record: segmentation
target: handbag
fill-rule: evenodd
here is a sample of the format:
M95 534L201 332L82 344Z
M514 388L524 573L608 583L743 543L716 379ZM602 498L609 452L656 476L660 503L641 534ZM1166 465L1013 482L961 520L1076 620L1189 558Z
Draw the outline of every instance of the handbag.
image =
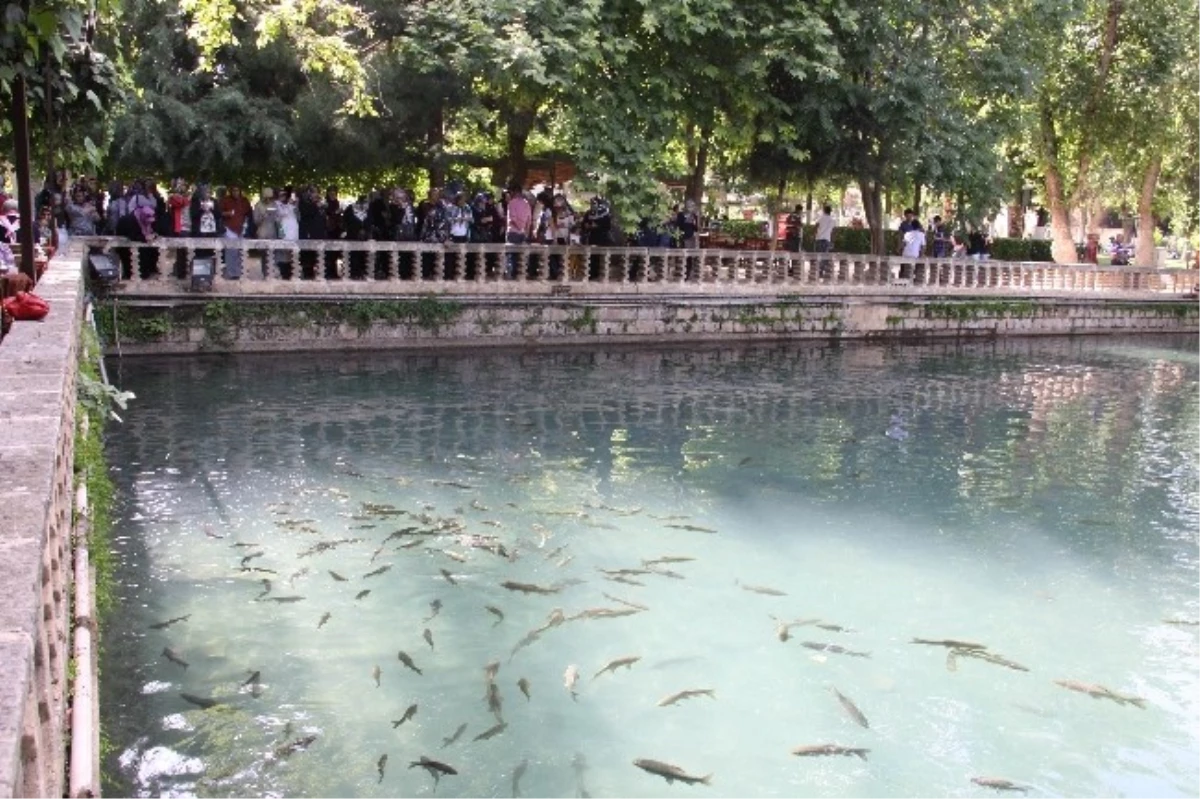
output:
M16 321L38 321L46 317L49 311L49 305L45 300L30 292L19 292L14 296L3 300L3 307Z

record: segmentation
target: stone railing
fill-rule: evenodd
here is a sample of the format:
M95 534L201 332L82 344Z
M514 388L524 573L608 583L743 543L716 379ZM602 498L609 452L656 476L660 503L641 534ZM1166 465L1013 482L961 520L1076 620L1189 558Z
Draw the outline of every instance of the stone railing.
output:
M1031 293L1052 292L1189 293L1198 289L1200 271L957 259L776 251L480 244L430 244L385 242L192 239L160 239L150 244L134 244L122 239L96 237L84 240L92 252L108 252L123 268L120 291L136 294L172 294L191 289L194 266L209 267L213 291L223 294L379 294L419 292L500 295L528 295L566 293L701 294L763 294L895 290L919 293Z
M0 349L4 357L5 379L0 391L0 410L5 420L5 439L0 445L0 462L6 479L0 507L0 676L0 796L58 797L64 794L66 710L68 694L69 624L72 565L70 548L72 531L77 356L81 283L76 256L55 259L36 291L51 304L50 314L43 322L17 322Z

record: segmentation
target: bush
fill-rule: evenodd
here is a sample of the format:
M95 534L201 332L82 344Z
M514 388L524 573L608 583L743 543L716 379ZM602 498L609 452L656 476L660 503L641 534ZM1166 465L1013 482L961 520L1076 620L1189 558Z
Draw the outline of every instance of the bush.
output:
M990 248L990 255L992 259L1004 261L1022 261L1049 262L1053 260L1051 253L1051 241L1041 240L1005 238L997 238L992 240Z
M835 227L833 234L832 247L835 252L854 254L870 254L871 248L871 232L869 228ZM899 254L901 238L898 230L884 230L885 242L888 254ZM810 252L815 250L815 225L805 225L803 231L803 249Z

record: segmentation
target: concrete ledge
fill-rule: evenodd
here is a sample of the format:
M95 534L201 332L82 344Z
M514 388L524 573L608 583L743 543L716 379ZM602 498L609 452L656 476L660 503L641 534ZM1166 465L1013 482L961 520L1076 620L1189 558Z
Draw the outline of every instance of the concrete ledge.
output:
M62 796L64 783L63 733L66 723L68 636L71 565L68 559L73 489L75 398L81 292L80 251L73 251L54 259L34 292L50 303L50 315L42 322L16 322L0 348L5 364L5 382L0 394L0 420L7 434L0 448L0 468L6 476L6 498L0 506L0 630L0 784L0 796Z
M878 291L776 296L657 296L604 295L559 297L407 296L202 298L183 296L115 300L120 311L114 328L111 304L100 315L112 331L109 352L120 355L394 349L427 350L490 347L544 347L588 345L859 339L885 340L1146 332L1195 332L1200 324L1200 306L1194 301L1163 295L1138 295L954 294L923 296Z

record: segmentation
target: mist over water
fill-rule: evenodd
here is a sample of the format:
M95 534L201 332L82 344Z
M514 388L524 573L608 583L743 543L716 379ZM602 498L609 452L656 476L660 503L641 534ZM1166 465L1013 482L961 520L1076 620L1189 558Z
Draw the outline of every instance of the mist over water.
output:
M108 441L121 497L117 523L121 612L104 628L102 722L117 751L108 766L130 795L279 796L432 796L434 777L410 763L425 755L457 769L437 782L436 796L513 796L516 769L522 796L994 796L971 777L1003 777L1041 796L1195 796L1200 789L1198 627L1166 623L1200 618L1197 527L1200 522L1200 376L1195 338L1035 340L897 347L770 346L732 349L422 355L388 353L135 360L109 364L115 382L138 395ZM1028 672L914 643L912 637L976 641ZM643 757L672 764L712 785L670 783L632 764ZM504 728L485 740L473 740L499 722L486 701L485 665L494 660ZM1145 708L1065 689L1055 679L1094 684L1144 700ZM793 756L794 748L825 743L870 750L866 756ZM665 556L694 559L654 566L661 574L604 574ZM548 596L504 589L505 581L558 589ZM572 618L589 609L634 610L613 618ZM678 691L705 689L716 693L660 705ZM573 701L563 674L574 663L581 672ZM856 723L833 689L859 708L870 727ZM640 660L594 678L607 663L626 656ZM180 695L220 702L204 710Z

